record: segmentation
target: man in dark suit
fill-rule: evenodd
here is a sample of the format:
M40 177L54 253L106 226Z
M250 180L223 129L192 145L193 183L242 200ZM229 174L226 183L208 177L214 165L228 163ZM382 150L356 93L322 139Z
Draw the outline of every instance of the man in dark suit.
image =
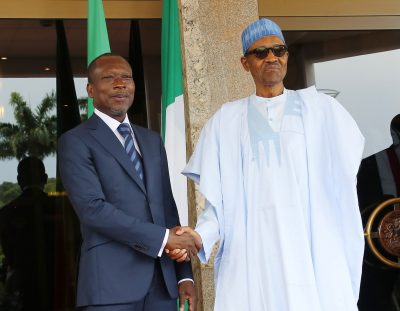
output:
M190 263L176 263L166 256L164 250L184 249L192 255L198 253L191 235L179 236L175 233L179 227L179 219L170 184L165 150L158 134L130 123L126 112L133 102L135 88L130 65L123 57L111 54L102 54L89 65L87 92L94 101L95 113L90 119L63 135L58 142L59 163L62 181L80 221L83 240L80 260L77 295L77 305L87 310L163 311L176 310L176 299L179 295L181 302L188 298L191 310L195 310L195 294Z
M0 209L0 237L1 247L4 254L3 267L7 275L5 282L6 294L1 300L0 309L11 310L52 310L54 301L53 297L54 287L55 242L54 231L55 227L56 205L55 197L50 197L43 190L48 178L43 162L35 157L26 157L19 162L17 179L22 192L18 197Z
M389 199L399 197L400 191L400 115L396 115L391 122L390 127L393 144L387 148L362 160L357 177L357 189L360 209L362 213L362 217L364 228L372 213L378 205ZM360 311L391 310L395 310L395 306L399 302L396 294L400 283L398 269L388 267L381 263L374 255L369 247L365 247L365 251L360 294L358 305ZM378 220L392 210L389 208L380 213ZM384 255L393 260L390 255L383 251Z

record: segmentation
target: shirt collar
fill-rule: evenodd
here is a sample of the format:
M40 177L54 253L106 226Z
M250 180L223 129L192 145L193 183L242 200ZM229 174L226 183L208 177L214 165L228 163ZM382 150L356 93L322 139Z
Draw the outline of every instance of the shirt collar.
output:
M287 97L287 92L286 88L284 88L283 93L277 96L269 98L258 96L254 93L252 96L255 103L269 106L274 105L278 105L281 103L285 104Z
M95 108L94 111L94 113L104 121L109 127L113 132L117 131L118 126L121 124L120 122L104 113ZM124 123L128 124L132 131L132 129L127 113L122 123Z

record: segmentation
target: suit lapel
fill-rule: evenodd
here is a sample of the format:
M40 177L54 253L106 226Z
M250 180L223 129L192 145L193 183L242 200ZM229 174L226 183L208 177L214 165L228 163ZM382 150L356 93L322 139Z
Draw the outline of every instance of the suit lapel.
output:
M95 138L97 142L105 148L120 164L123 168L128 174L138 185L142 191L146 194L146 190L144 186L143 182L138 175L135 170L133 164L130 160L121 144L115 135L111 130L98 116L94 114L88 121L87 127L89 128L91 135Z
M153 193L156 185L162 183L161 179L160 170L160 163L159 146L155 146L154 141L149 141L149 139L143 135L141 130L133 124L131 124L134 132L135 138L137 142L142 155L142 159L144 170L147 193L148 193L148 198L153 198L158 195L161 195L158 193ZM154 223L162 225L165 223L164 214L159 205L153 204L153 200L149 200L149 204Z

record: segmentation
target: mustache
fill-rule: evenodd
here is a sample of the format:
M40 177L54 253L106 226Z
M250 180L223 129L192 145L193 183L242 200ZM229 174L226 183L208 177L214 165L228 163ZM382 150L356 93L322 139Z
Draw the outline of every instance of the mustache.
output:
M266 69L279 69L281 68L281 64L280 66L279 62L275 61L277 62L265 63L263 64L263 68Z

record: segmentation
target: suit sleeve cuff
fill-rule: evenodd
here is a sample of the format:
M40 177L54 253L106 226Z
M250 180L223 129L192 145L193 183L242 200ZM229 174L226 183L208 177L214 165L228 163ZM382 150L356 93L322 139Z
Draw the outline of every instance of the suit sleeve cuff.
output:
M166 231L162 245L160 250L158 254L158 257L161 257L163 254L164 249L167 243L169 235L169 229L166 229Z

